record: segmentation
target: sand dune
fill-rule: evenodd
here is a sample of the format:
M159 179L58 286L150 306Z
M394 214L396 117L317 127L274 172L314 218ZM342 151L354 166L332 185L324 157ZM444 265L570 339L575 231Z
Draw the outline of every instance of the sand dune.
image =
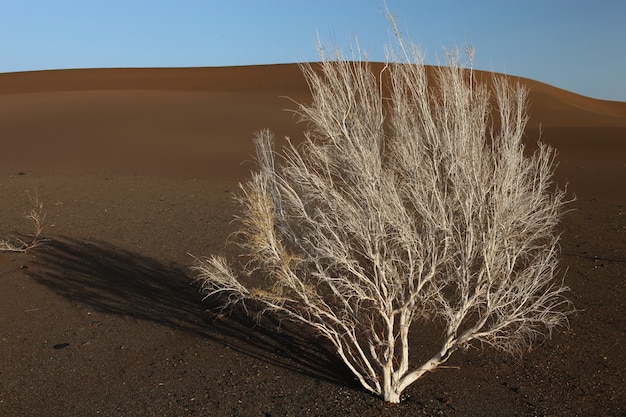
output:
M238 67L138 69L92 69L47 71L0 74L0 139L3 151L0 157L0 171L108 172L200 176L241 177L247 174L251 165L242 164L253 152L251 138L254 131L265 127L273 129L278 136L300 137L303 127L288 109L296 109L291 99L307 102L309 95L306 84L296 64ZM571 182L573 191L585 196L620 200L626 185L626 103L604 101L588 98L535 81L520 79L528 86L531 118L529 122L529 141L536 140L539 125L543 131L543 139L558 149L562 162L557 179ZM603 185L595 187L596 178Z
M0 164L5 171L34 170L70 172L81 171L194 175L245 175L248 169L240 165L250 154L252 132L264 127L274 128L281 135L297 135L297 127L291 114L281 110L294 104L280 95L298 96L303 91L301 86L294 87L298 72L297 67L279 66L278 67L238 68L126 70L78 70L4 74L0 76L0 136L5 147Z

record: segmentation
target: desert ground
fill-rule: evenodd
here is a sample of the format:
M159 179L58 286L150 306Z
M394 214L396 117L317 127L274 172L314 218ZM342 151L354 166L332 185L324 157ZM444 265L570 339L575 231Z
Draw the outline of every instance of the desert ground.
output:
M252 170L253 132L266 127L297 140L305 128L294 115L295 101L309 100L308 88L296 64L221 68L65 70L0 74L0 238L30 234L30 223L22 217L34 195L45 204L45 243L25 253L0 252L0 416L548 416L626 416L626 150L626 103L596 100L523 78L530 91L529 145L539 136L558 150L556 178L576 198L561 221L561 273L577 312L569 317L569 327L555 331L551 338L518 359L485 348L455 353L446 365L409 386L400 405L388 405L359 388L325 343L303 328L264 320L260 324L242 314L218 315L211 300L203 300L189 268L195 256L232 251L226 244L238 208L231 197ZM428 339L416 334L413 338L415 351L428 348Z

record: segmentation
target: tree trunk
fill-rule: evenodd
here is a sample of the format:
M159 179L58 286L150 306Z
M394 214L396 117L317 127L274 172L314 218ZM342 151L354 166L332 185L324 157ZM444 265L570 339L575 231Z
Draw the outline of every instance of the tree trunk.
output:
M382 394L382 397L385 402L394 403L400 403L400 392L399 392L394 388L396 387L389 387L389 391L385 390Z

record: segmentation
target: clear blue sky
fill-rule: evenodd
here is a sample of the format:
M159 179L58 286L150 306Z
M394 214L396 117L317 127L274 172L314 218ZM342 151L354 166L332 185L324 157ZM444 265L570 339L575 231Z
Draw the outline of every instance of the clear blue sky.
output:
M372 60L384 60L383 46L388 40L390 34L381 0L56 0L0 0L0 72L52 69L104 67L156 67L221 66L297 62L316 60L315 40L317 32L323 43L333 43L345 48L355 34ZM405 35L422 47L428 63L436 63L442 45L450 48L471 42L476 50L475 67L534 79L585 95L604 99L626 101L626 0L386 0Z

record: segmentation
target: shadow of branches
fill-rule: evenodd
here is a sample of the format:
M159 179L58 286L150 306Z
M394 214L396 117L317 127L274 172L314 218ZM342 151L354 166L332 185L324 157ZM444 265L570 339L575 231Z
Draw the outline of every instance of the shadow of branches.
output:
M299 373L335 384L357 386L348 370L324 341L302 328L266 317L259 323L244 312L236 310L225 316L218 312L217 305L208 300L202 301L198 286L194 285L187 269L175 264L163 264L154 259L103 242L80 240L69 238L60 238L49 241L37 251L37 263L27 271L32 278L70 300L88 305L106 314L122 315L153 322L187 333L216 341L236 351Z

